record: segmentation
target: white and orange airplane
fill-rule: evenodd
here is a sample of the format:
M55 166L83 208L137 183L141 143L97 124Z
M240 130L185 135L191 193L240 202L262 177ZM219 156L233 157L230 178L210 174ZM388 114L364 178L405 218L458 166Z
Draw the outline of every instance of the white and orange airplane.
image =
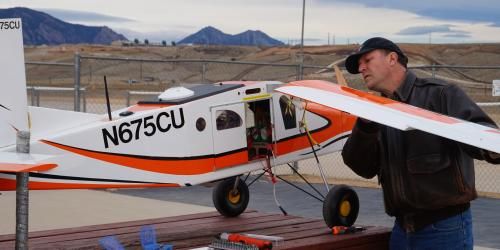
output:
M246 209L249 198L248 186L241 176L252 171L262 170L272 176L272 167L341 150L356 119L355 115L403 130L417 129L500 153L500 131L434 113L346 87L323 81L300 81L284 84L274 81L244 82L225 82L167 89L156 101L144 102L104 115L99 115L27 106L21 24L19 19L0 20L7 28L0 29L0 70L1 79L0 109L0 190L16 190L16 172L30 172L29 189L124 188L153 187L178 187L217 182L213 195L214 206L224 216L237 216ZM359 210L359 202L355 191L345 185L337 185L324 196L318 190L319 197L313 196L323 202L323 214L327 225L353 225ZM31 135L31 154L16 153L16 131L29 131Z

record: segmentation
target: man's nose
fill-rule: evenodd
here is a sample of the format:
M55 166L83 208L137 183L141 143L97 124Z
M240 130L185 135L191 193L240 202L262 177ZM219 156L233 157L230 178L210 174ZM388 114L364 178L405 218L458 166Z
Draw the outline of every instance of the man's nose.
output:
M358 70L361 74L365 69L366 71L366 65L364 63L360 63L358 67Z

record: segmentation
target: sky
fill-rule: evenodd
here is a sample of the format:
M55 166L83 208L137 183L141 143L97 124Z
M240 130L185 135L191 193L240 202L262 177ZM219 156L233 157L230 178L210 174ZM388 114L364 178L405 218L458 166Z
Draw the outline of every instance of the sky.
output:
M235 34L250 30L260 30L283 42L297 44L301 40L302 0L143 0L139 1L119 0L0 0L0 8L26 7L45 12L67 22L97 26L107 26L124 35L131 40L135 39L155 41L177 41L207 26L212 26L228 34ZM304 34L304 43L308 45L360 43L373 36L382 36L397 42L432 43L457 43L500 42L500 0L421 0L417 1L397 0L306 0Z

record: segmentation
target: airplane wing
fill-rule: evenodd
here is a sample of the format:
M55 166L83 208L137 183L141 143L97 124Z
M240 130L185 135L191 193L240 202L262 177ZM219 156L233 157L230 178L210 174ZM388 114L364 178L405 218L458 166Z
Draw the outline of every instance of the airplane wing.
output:
M308 80L292 82L276 89L276 91L350 113L356 116L395 128L402 130L408 130L415 129L423 131L494 152L500 153L500 130L469 122L433 112L386 98L374 95L347 87L320 80Z
M48 163L47 160L52 157L48 155L32 154L17 153L5 152L0 152L0 172L12 172L16 173L23 172L40 172L47 171L56 167L58 165L53 163Z

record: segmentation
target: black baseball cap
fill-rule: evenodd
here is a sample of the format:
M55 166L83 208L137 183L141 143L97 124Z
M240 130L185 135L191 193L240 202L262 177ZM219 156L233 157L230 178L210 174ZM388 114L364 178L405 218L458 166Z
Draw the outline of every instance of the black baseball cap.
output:
M359 60L361 56L367 53L377 49L383 49L391 51L396 52L401 59L399 60L405 67L408 61L407 57L396 44L389 40L381 37L375 37L367 40L363 43L357 52L353 54L348 56L345 62L345 66L349 73L356 74L361 73L358 71L359 65Z

